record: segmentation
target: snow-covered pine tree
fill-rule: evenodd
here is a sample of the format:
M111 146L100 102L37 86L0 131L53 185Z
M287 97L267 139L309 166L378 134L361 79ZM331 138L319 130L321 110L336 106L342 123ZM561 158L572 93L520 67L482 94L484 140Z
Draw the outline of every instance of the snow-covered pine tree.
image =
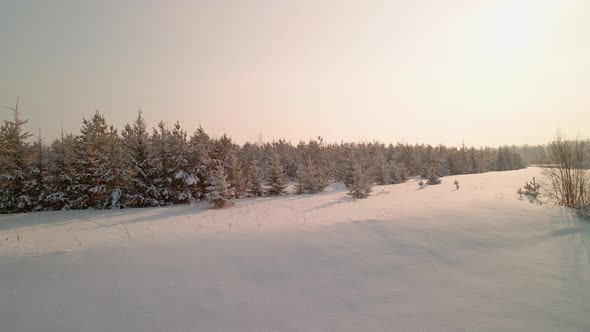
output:
M125 167L121 167L123 162L121 142L117 130L108 125L103 115L102 116L98 110L93 117L89 120L84 119L81 134L78 138L79 144L78 150L79 154L77 161L80 179L85 195L85 200L84 204L86 207L109 208L118 208L122 206L121 198L123 194L122 189L124 185Z
M27 174L27 155L29 148L27 140L31 135L23 129L27 121L20 118L19 100L18 98L15 107L8 108L13 111L13 117L12 121L4 121L1 131L0 142L0 213L22 212L31 211L35 206L34 198L30 196L26 189Z
M373 165L373 177L376 182L381 185L389 184L391 182L390 173L388 170L388 163L385 157L382 146L377 146L373 160L371 164ZM355 170L355 173L359 172Z
M448 161L448 155L454 151L458 151L455 149L451 151L441 144L434 149L433 159L434 163L433 167L434 167L437 176L446 176L450 174L450 167ZM463 160L461 159L461 155L460 153L458 159L460 164L459 171L462 175L466 169Z
M305 184L307 180L307 173L305 165L302 163L298 163L297 165L296 174L295 193L298 194L302 194L306 192ZM348 185L351 181L347 175L345 178L345 184Z
M310 158L307 162L304 168L305 169L303 181L303 187L306 192L315 193L321 192L327 187L329 183L327 178L324 172L320 169L318 167L314 161Z
M227 169L228 177L228 181L230 185L234 192L235 198L239 198L246 194L247 190L247 177L245 177L242 171L242 168L237 156L237 149L233 148L228 152L225 158L225 165Z
M171 154L169 144L171 140L169 137L171 135L169 130L163 121L159 121L157 128L153 128L152 134L150 138L150 144L151 166L153 174L153 184L157 190L158 204L162 206L165 205L172 204L174 198L170 190L170 186L172 181L171 166Z
M219 208L223 208L232 206L235 204L230 200L233 198L234 194L227 180L227 174L224 166L219 162L212 173L211 171L211 177L208 182L212 183L208 189L210 198L210 203Z
M232 141L230 137L225 134L214 142L211 158L220 161L226 169L227 176L227 180L230 184L230 186L233 190L234 194L238 198L246 192L246 181L241 170L241 165L237 155L238 148Z
M472 173L480 173L481 171L481 160L479 160L478 156L477 151L475 148L471 147L469 150L468 157L470 169L471 174Z
M168 145L170 156L170 175L171 173L170 189L172 198L174 204L185 203L190 203L193 199L192 193L196 191L198 180L194 173L193 174L194 168L189 163L189 148L187 138L187 133L183 130L178 122L177 122L168 137L170 141Z
M46 197L49 193L48 172L49 165L47 155L47 150L43 143L40 131L38 138L31 148L32 158L27 175L26 188L27 193L34 201L34 211L43 211Z
M351 161L352 160L353 146L352 144L343 144L338 147L333 156L335 165L335 170L334 179L337 181L342 182L346 185L350 182L349 178L352 173L351 169L353 168ZM297 162L297 170L303 167ZM298 176L295 177L298 178Z
M458 174L465 174L472 173L470 162L469 163L468 157L467 148L464 143L461 146L461 147L457 153L458 154L458 158L460 165L460 173ZM449 175L448 173L446 174L442 174L438 173L442 176Z
M362 199L368 197L372 191L372 182L371 178L368 173L366 167L362 166L361 162L355 162L354 172L352 177L352 181L348 187L348 194L354 198Z
M248 181L249 187L248 191L249 195L255 197L259 197L264 196L264 189L262 176L260 167L259 167L257 162L252 162L249 168L248 176L249 180Z
M283 166L282 165L278 154L274 154L272 157L267 174L267 183L266 196L276 196L281 195L285 193L286 186Z
M194 189L193 198L202 200L206 198L207 189L210 185L207 180L210 178L209 173L213 168L211 165L212 161L210 157L212 146L211 140L202 127L200 125L196 132L191 135L189 142L189 163L192 168L192 173L197 177L197 184Z
M77 142L75 138L71 133L63 137L63 133L61 138L54 140L50 148L49 157L50 162L49 171L49 193L45 198L44 206L49 209L54 210L66 210L83 208L81 200L83 196L81 185L78 181L77 173L75 169L75 161L76 159L75 150Z
M122 138L127 164L130 169L127 184L126 193L124 198L126 205L138 207L153 206L159 206L158 196L159 197L157 188L153 185L153 170L151 166L149 143L149 134L147 130L147 126L140 109L132 126L127 123L122 132Z
M407 171L403 165L392 160L389 163L387 168L390 174L389 177L391 179L391 183L396 184L402 183L406 181L408 179L408 175Z

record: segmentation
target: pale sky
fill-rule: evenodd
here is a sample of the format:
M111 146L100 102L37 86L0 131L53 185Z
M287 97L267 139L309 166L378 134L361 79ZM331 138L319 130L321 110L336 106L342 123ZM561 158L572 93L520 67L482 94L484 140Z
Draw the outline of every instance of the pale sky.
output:
M328 141L371 141L446 144L490 145L547 143L559 128L568 135L590 137L590 1L558 0L419 0L351 1L313 0L104 1L58 1L0 0L0 105L12 105L20 95L23 115L30 120L28 129L36 133L39 127L47 140L58 136L62 122L66 132L78 133L83 117L90 117L97 108L117 127L133 120L140 105L151 127L161 119L171 124L178 120L190 133L200 125L216 137L226 132L238 142L255 141L261 132L265 141L282 138L296 142L321 135ZM3 108L0 119L7 119L11 114Z

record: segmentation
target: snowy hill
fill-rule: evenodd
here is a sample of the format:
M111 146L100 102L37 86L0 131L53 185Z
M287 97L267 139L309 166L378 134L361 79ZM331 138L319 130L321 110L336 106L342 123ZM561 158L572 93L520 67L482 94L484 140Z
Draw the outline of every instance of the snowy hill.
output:
M376 186L369 199L354 201L340 184L332 185L321 194L238 200L233 208L218 210L202 204L149 209L48 212L0 216L0 331L413 331L590 331L590 286L590 224L576 220L551 204L532 204L516 195L515 190L533 177L541 178L538 167L524 170L444 177L441 184L420 189L415 179L399 185ZM455 190L454 179L459 180L460 188Z

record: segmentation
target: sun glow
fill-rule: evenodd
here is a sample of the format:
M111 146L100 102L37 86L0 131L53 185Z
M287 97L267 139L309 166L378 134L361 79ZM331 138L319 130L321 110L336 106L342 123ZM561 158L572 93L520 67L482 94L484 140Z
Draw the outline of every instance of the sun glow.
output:
M518 52L529 50L542 40L544 30L548 22L548 8L544 5L542 1L528 2L519 2L510 3L503 3L492 10L489 10L482 22L483 28L482 41L488 50L494 53L498 56L511 56Z

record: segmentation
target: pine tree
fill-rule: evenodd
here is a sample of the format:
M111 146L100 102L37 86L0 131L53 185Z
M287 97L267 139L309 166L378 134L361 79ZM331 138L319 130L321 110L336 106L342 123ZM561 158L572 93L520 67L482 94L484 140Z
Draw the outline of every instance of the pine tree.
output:
M123 143L127 164L130 169L126 194L124 198L126 205L138 207L153 206L159 205L158 198L158 191L153 182L154 171L152 167L149 146L149 136L146 123L142 115L142 111L139 109L136 119L132 125L127 124L122 132Z
M406 170L404 166L400 164L393 161L388 162L388 170L390 174L389 177L391 179L391 183L397 184L405 182L408 178L408 175Z
M377 147L374 158L372 163L373 167L373 177L378 184L383 185L387 184L391 182L390 173L388 170L388 163L382 150L381 147Z
M480 160L478 160L477 153L476 149L472 147L472 148L469 149L469 157L468 155L470 169L470 173L480 173L481 171Z
M226 156L225 161L225 165L227 169L228 177L228 181L230 185L234 192L235 198L239 198L245 194L247 190L247 177L244 177L240 163L237 157L235 149L231 149Z
M63 132L61 139L55 139L51 146L49 156L50 160L49 173L49 193L45 198L44 206L52 210L66 210L83 208L82 199L83 195L82 188L78 180L77 173L75 168L76 164L75 147L77 143L73 135L70 134L64 137Z
M323 191L328 185L328 181L326 176L322 170L317 167L316 163L312 159L308 159L307 163L305 167L303 182L303 187L306 192L317 193Z
M25 187L27 176L27 156L29 145L26 141L31 135L23 129L27 121L20 118L19 100L18 98L15 107L8 108L13 111L13 121L4 121L1 132L0 155L0 212L5 213L31 211L34 207L34 198L30 196Z
M305 193L305 185L307 178L307 173L304 164L300 163L298 163L296 171L296 177L295 190L296 194L301 194ZM344 180L345 185L349 186L348 185L351 181L347 176Z
M535 178L533 176L533 180L530 182L526 182L524 187L525 189L523 193L528 196L534 198L538 198L539 195L540 197L540 184L536 182Z
M151 165L153 177L152 181L157 193L158 204L162 205L173 204L173 196L171 193L170 186L172 181L171 166L171 154L169 144L171 140L169 137L171 135L169 130L163 121L159 121L157 128L153 128L152 134L150 138L150 145Z
M349 190L348 195L360 199L368 197L372 191L372 182L370 178L367 173L367 170L358 162L356 162L351 184L348 186Z
M499 147L497 153L497 158L495 164L495 170L498 171L502 171L507 169L505 153L504 149L501 147Z
M267 188L266 192L267 196L276 196L281 195L285 193L286 186L284 176L284 171L279 157L276 153L272 159L268 172L267 177Z
M192 167L192 172L197 179L197 183L193 192L193 197L200 200L205 199L208 191L207 188L211 185L207 182L210 177L209 173L213 168L211 166L213 163L210 157L212 146L211 140L200 125L196 132L191 135L189 142L189 163Z
M230 137L225 134L214 142L212 151L211 152L211 158L222 163L226 170L228 183L233 190L235 197L238 198L246 192L246 180L242 172L240 163L237 156L237 146L232 141Z
M87 207L108 208L117 208L121 207L122 188L124 185L125 168L121 166L123 161L121 143L117 132L113 127L108 125L104 117L97 111L93 117L89 120L84 119L81 134L78 139L79 143L79 147L78 172L85 196L85 200L83 204Z
M182 130L180 125L177 121L168 138L170 141L168 144L170 156L170 173L171 177L170 186L170 194L175 204L184 203L190 203L193 199L192 193L196 191L198 180L195 174L193 173L194 169L189 163L189 150L186 131Z
M256 197L260 197L264 195L264 191L263 184L260 167L258 167L257 163L253 163L249 168L249 172L247 173L249 178L249 187L248 191L250 195Z
M219 208L229 207L234 205L234 202L230 201L234 194L227 180L227 174L225 168L222 164L218 163L211 175L213 175L209 181L211 185L208 189L210 193L210 203Z
M37 141L33 144L32 149L33 159L29 167L27 179L25 187L28 194L34 201L34 210L39 211L43 210L46 197L49 193L48 191L49 187L48 178L48 163L46 147L43 144L40 132Z

